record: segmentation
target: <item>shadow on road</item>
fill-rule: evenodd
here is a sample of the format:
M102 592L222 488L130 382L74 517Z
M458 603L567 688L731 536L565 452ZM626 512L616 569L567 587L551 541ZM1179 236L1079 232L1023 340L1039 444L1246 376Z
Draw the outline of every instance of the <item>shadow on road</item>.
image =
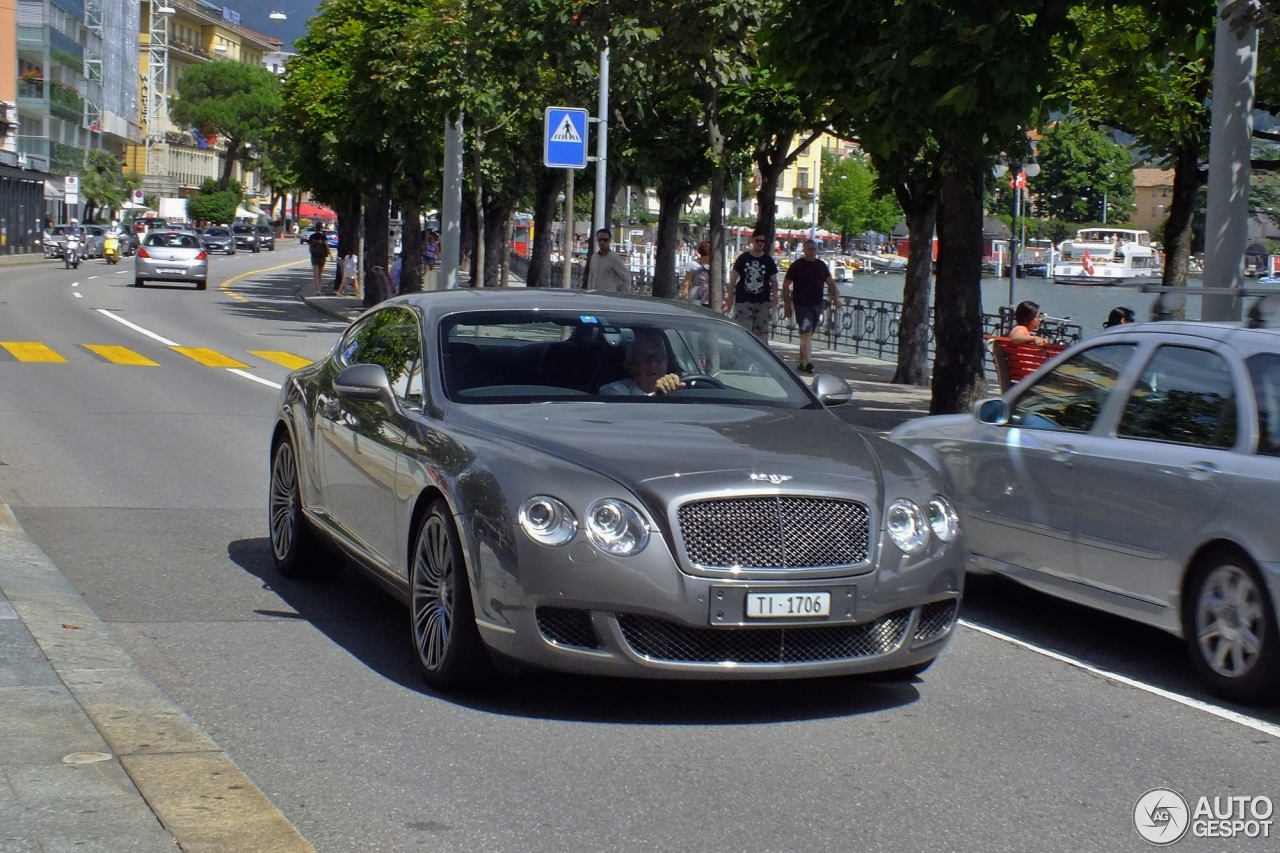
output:
M1280 725L1280 707L1275 704L1251 707L1228 703L1207 692L1193 675L1182 640L1161 630L1043 594L1000 576L968 576L961 615L962 619L1145 684Z
M554 673L503 674L468 691L445 695L426 689L419 675L410 643L408 609L366 579L350 566L307 580L284 578L275 571L267 538L234 540L227 548L229 558L282 598L295 612L257 611L259 615L308 621L347 652L384 677L408 689L488 713L562 721L666 725L746 725L841 717L879 712L912 704L921 697L914 684L876 683L870 676L776 681L667 681L574 676Z

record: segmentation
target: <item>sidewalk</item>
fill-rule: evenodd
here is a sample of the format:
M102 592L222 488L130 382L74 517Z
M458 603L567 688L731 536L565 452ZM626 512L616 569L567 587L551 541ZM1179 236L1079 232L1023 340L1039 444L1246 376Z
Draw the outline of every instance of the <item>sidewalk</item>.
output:
M35 253L17 254L0 254L0 267L35 264L47 261L42 252L33 252ZM48 263L52 264L54 263L51 259Z

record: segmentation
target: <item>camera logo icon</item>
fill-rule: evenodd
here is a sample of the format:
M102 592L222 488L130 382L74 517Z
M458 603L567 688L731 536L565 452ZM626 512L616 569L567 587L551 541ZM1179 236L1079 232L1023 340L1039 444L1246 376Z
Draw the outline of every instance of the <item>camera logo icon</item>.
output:
M1178 792L1165 788L1155 788L1142 795L1135 805L1133 815L1135 828L1144 840L1156 846L1172 845L1183 838L1189 827L1190 810L1186 801Z

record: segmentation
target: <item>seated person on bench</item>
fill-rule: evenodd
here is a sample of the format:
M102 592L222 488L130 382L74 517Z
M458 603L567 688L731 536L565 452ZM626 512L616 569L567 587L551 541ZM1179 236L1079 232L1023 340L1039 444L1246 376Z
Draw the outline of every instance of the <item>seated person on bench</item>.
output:
M644 396L669 393L685 387L678 374L668 372L668 353L662 332L652 329L637 329L633 340L627 348L623 364L631 378L610 383L601 387L599 393L603 396Z

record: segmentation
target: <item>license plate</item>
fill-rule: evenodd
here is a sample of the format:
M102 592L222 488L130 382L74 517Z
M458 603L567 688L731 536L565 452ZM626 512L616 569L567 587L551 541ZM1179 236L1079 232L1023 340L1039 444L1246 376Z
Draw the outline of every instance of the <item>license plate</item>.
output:
M158 268L156 273L163 274L182 274L186 272L186 269L176 268Z
M830 616L831 603L830 592L803 592L769 593L748 592L746 596L746 618L780 618L787 619L811 617L817 618Z

